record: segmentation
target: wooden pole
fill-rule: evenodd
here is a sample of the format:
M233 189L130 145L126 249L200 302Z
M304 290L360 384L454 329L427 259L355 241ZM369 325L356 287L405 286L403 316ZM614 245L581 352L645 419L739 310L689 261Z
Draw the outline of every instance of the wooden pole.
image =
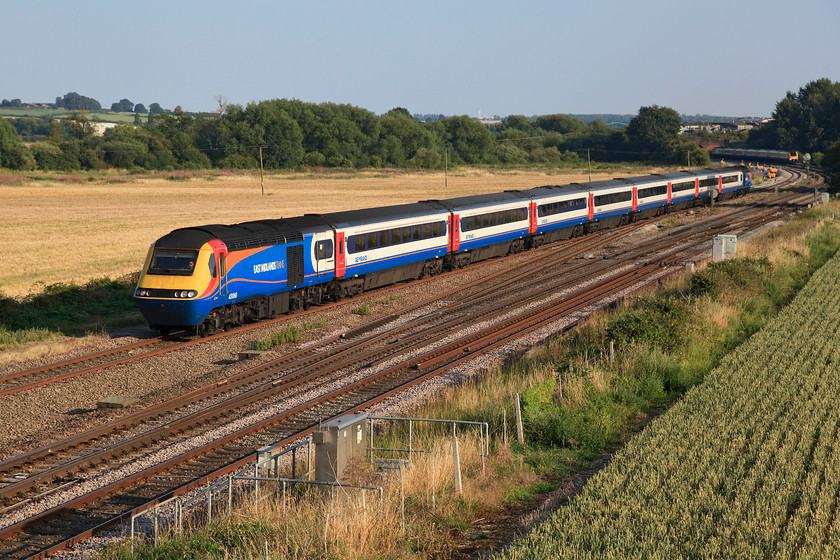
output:
M453 458L454 480L454 490L457 496L463 493L462 486L461 471L460 467L459 450L457 437L453 437Z
M262 146L259 146L260 169L261 190L261 194L264 195L264 182L263 167Z
M445 148L445 189L448 190L448 150L449 149Z
M516 418L517 438L519 442L524 444L524 432L523 428L520 401L520 395L517 393L515 396L515 408Z

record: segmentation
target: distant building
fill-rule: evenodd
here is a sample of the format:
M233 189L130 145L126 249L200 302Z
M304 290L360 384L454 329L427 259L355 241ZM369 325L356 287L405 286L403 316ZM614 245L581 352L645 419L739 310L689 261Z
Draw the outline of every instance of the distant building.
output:
M104 122L92 122L91 125L95 134L100 136L104 135L105 131L112 128L116 127L118 123Z

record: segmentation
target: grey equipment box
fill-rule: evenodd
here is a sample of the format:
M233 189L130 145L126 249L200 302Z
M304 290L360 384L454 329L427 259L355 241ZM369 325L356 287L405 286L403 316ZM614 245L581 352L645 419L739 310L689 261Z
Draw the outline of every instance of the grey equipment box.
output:
M712 253L713 261L722 260L735 257L737 250L737 236L724 234L713 237L713 249Z
M315 480L323 482L341 482L346 469L353 459L362 460L367 450L367 431L366 426L368 418L367 414L347 414L322 425L313 435L313 440L315 444Z

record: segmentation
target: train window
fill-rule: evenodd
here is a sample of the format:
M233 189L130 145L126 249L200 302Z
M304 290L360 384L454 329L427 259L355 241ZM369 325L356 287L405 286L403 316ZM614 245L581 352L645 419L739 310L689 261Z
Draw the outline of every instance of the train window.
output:
M695 181L686 181L688 182L675 183L671 185L672 192L676 192L688 190L693 190L695 187Z
M433 235L434 237L438 237L444 235L444 231L443 222L435 222L432 226L433 231Z
M379 231L379 247L386 247L390 245L390 240L389 242L390 234L389 230Z
M216 274L217 270L216 265L216 259L215 254L211 254L210 256L208 265L211 278L216 278Z
M390 234L391 244L395 245L402 243L401 232L401 228L397 228L390 230Z
M378 239L376 233L370 233L366 235L366 250L370 250L378 248Z
M638 190L638 198L648 198L654 196L664 195L667 194L667 185L661 185L663 186L658 186L641 189Z
M402 242L405 243L412 241L411 227L407 226L402 228Z
M631 191L622 191L620 192L596 196L595 197L595 204L599 206L619 203L629 201L632 199L632 195Z
M468 216L461 219L461 231L464 232L469 231L473 229L473 220L472 216Z
M412 240L414 241L421 240L422 238L421 226L417 225L412 227Z
M424 224L422 225L423 233L423 239L427 239L432 237L432 228L431 224Z
M734 175L729 176L723 177L722 182L725 184L736 182L739 180L738 176Z
M324 240L316 242L316 259L320 260L329 259L333 257L333 240Z
M152 258L148 271L149 274L190 276L193 272L199 251L167 249L155 249Z
M347 252L350 254L357 252L357 239L361 236L355 235L347 238ZM362 242L362 250L363 248L363 236L361 240Z

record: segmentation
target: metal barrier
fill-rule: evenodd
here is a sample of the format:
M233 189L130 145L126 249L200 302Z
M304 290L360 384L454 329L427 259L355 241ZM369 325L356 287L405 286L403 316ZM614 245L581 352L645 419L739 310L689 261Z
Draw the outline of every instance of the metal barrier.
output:
M486 458L489 454L489 423L483 422L422 418L389 417L385 416L369 416L370 463L374 464L374 452L388 452L407 453L409 463L413 453L434 453L434 450L418 448L414 448L414 423L452 424L452 437L457 436L456 427L478 428L481 440L481 450L479 454L482 459L482 473L486 470ZM374 423L377 421L408 422L408 448L402 448L374 447Z
M196 515L205 510L207 525L213 520L214 509L219 510L214 504L223 503L226 494L228 515L233 511L234 481L254 482L254 505L278 492L260 492L260 482L282 484L281 488L284 512L286 507L286 490L298 484L331 487L331 497L334 488L350 488L359 490L364 504L364 491L378 491L380 508L384 507L382 487L309 480L314 473L311 436L293 446L282 449L271 446L259 450L253 476L231 475L208 485L205 492L196 493L191 498L175 497L149 507L131 516L130 523L131 552L134 553L135 531L136 521L142 517L152 517L153 523L154 541L157 545L161 532L161 520L170 524L168 533L182 534L184 529L184 510ZM482 473L486 467L486 458L489 454L489 426L488 422L378 416L369 416L370 460L374 463L374 452L405 453L409 459L383 459L383 464L388 463L401 469L409 464L414 453L435 453L435 450L415 447L414 426L419 423L450 425L453 438L458 435L458 429L478 429L481 445ZM375 421L402 423L408 422L408 446L404 448L378 447L374 445L374 425ZM298 456L302 446L306 446L306 469L298 476ZM281 462L286 460L291 455L291 478L280 477ZM268 473L274 476L263 476Z
M233 510L234 480L251 480L255 478L230 475L208 485L205 491L195 493L192 497L186 498L182 496L174 497L149 507L131 516L130 523L131 552L133 553L136 534L136 521L143 517L150 517L153 521L154 544L158 543L161 534L182 534L184 525L184 511L190 512L194 516L206 510L206 524L212 523L214 512L220 509L214 504L227 502L226 513L230 514ZM315 471L312 467L311 438L307 438L293 446L282 449L271 446L264 448L258 452L269 454L255 463L255 476L268 469L273 470L275 476L279 476L280 461L291 453L291 468L293 478L297 472L298 450L307 445L307 468L300 478L309 476ZM171 516L171 528L167 531L161 531L161 521L168 522ZM255 489L255 496L259 495L258 485ZM278 478L266 478L265 480L281 480Z
M378 486L360 485L355 485L346 483L309 480L301 478L294 479L263 477L241 476L233 476L232 478L236 480L254 481L255 485L255 504L273 495L273 492L263 497L259 497L259 482L269 482L282 483L282 496L283 510L285 513L286 507L286 490L298 484L317 486L326 486L331 487L331 495L334 488L347 488L363 490L374 490L378 492L380 504L380 510L383 506L383 488Z

